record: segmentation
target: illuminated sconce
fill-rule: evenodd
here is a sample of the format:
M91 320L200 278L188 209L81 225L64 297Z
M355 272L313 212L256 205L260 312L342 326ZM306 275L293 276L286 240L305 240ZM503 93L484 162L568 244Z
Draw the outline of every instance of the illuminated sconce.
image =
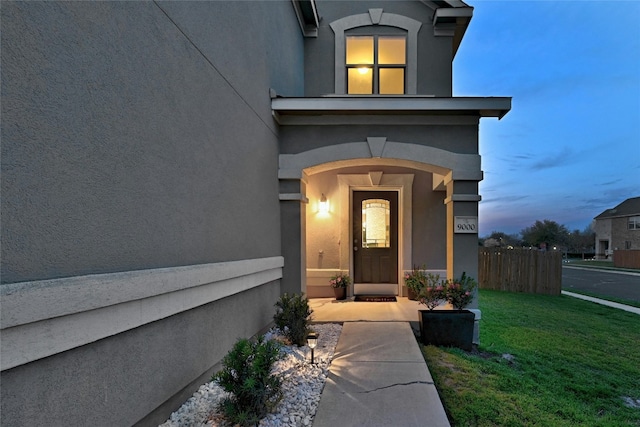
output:
M323 215L328 215L329 213L329 203L324 193L322 193L319 204L319 213Z

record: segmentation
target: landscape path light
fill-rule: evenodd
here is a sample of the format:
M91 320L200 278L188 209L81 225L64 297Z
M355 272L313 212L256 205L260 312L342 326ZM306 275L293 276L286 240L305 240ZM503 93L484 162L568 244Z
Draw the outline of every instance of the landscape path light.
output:
M318 336L319 335L314 332L310 332L307 336L307 344L311 350L311 362L313 365L314 361L314 349L317 345L318 341Z

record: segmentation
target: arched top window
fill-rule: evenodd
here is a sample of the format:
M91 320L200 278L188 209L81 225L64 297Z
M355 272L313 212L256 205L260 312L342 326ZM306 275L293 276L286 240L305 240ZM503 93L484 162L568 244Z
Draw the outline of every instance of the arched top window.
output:
M386 13L381 9L370 9L368 13L349 16L335 21L330 24L335 36L335 94L417 94L417 35L422 24L418 21L401 15ZM360 35L345 34L351 29L371 26L370 34ZM393 27L403 31L398 35L376 30L381 27Z
M362 201L362 233L361 240L363 248L390 248L390 201L382 199L368 199Z

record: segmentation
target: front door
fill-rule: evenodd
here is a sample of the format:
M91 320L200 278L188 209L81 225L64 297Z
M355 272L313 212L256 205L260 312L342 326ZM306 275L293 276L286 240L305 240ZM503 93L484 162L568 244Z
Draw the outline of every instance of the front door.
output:
M353 191L353 249L354 271L354 294L397 294L398 272L398 193L394 191Z

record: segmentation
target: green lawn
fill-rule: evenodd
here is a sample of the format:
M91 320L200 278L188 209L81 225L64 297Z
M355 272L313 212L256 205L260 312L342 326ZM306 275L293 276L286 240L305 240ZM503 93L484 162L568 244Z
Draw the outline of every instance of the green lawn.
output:
M481 344L478 351L473 353L430 346L423 347L425 357L453 426L640 426L640 408L629 407L625 402L640 404L640 316L565 296L542 296L481 290L479 302L482 311L481 332Z

